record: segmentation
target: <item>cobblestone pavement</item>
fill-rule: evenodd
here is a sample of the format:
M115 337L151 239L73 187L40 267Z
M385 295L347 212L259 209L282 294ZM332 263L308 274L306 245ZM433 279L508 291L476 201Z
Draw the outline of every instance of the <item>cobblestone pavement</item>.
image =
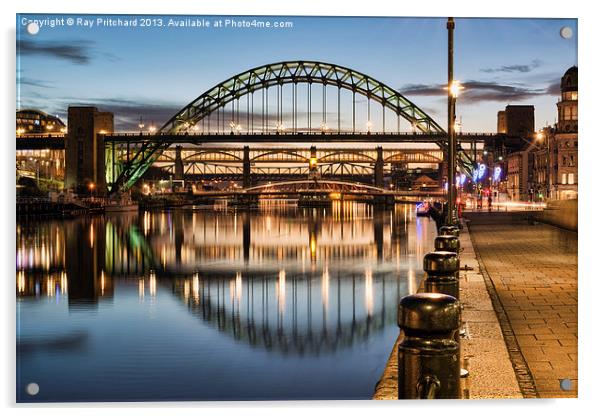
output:
M498 213L473 213L465 215L470 221L470 234L475 248L493 284L510 323L519 347L532 375L538 397L577 397L577 386L577 233L542 224L531 225L524 219L524 214ZM571 390L561 390L560 381L564 379L571 379Z

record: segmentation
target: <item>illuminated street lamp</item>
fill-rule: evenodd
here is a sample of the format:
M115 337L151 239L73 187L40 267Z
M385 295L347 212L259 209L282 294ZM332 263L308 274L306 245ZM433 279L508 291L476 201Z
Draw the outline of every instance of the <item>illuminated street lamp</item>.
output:
M450 93L453 98L457 98L458 97L461 90L465 88L460 84L460 82L456 80L454 80L453 82L452 80L450 87L449 86Z
M141 135L144 128L144 126L145 126L143 122L142 118L141 116L139 122L140 123L138 125Z
M372 124L372 123L369 119L368 122L366 124L367 128L367 132L369 133L371 132Z
M152 124L149 128L149 132L152 134L154 134L156 132L157 128L153 125Z

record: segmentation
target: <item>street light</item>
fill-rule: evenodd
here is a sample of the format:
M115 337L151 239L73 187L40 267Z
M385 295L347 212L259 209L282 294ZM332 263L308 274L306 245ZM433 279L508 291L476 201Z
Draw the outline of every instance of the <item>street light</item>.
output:
M465 88L460 84L460 82L456 80L452 80L451 85L449 87L450 94L454 99L458 97L461 90Z
M550 139L543 135L545 134L540 130L536 133L535 137L538 142L543 142L545 137L547 138L546 142L546 146L547 152L546 156L547 161L546 166L547 175L546 182L546 190L548 198L551 196L551 171L550 167L551 163L550 148Z

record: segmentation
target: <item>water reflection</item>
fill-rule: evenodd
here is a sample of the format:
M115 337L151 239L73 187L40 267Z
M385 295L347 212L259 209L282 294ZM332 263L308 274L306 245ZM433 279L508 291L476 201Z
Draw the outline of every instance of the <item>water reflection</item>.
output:
M336 202L331 209L299 209L286 203L264 205L254 212L211 208L80 218L72 220L19 223L17 228L16 289L19 305L18 364L23 374L44 372L25 352L45 353L32 345L59 346L45 349L56 355L64 344L71 355L76 344L84 362L63 365L74 370L101 360L99 346L117 340L128 344L104 366L102 375L123 382L138 379L139 368L129 363L140 361L140 347L149 357L144 369L150 373L144 392L150 399L157 388L170 397L170 390L153 382L154 376L172 377L173 384L182 379L177 370L188 370L191 362L170 357L170 376L163 374L164 342L185 354L209 354L213 360L198 359L196 370L206 372L219 365L220 377L231 379L236 368L228 370L233 354L242 359L256 350L281 357L314 358L303 366L313 374L296 396L274 394L271 398L296 397L320 397L335 388L315 382L312 377L342 377L349 389L369 395L397 333L395 308L400 297L417 289L421 275L421 259L431 247L436 229L427 219L416 219L411 205L397 205L394 210L381 210L351 202ZM288 364L252 357L258 368L250 368L238 383L264 382L266 387L284 383L276 374ZM87 399L117 399L121 393L101 389ZM189 399L211 398L209 381L205 392L191 392ZM347 378L345 364L358 369L366 365L365 372ZM79 311L95 311L96 320L82 316ZM120 335L102 332L107 324ZM231 399L247 397L234 389ZM152 341L142 346L138 344L145 335ZM51 307L48 317L39 314ZM346 362L362 360L361 365ZM220 344L219 353L211 348ZM320 361L329 356L329 364ZM65 383L77 384L77 379Z

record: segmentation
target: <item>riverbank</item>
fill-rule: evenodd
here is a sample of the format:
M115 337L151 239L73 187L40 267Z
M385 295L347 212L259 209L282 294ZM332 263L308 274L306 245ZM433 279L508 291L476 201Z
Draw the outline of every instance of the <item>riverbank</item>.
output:
M463 398L480 399L509 398L523 398L508 352L500 324L475 252L467 227L464 227L460 235L462 249L460 279L461 300L463 308L462 319L466 336L461 340L462 356L462 366L469 371L469 377L462 379ZM397 400L397 347L403 336L401 333L393 348L382 376L377 384L373 400Z

